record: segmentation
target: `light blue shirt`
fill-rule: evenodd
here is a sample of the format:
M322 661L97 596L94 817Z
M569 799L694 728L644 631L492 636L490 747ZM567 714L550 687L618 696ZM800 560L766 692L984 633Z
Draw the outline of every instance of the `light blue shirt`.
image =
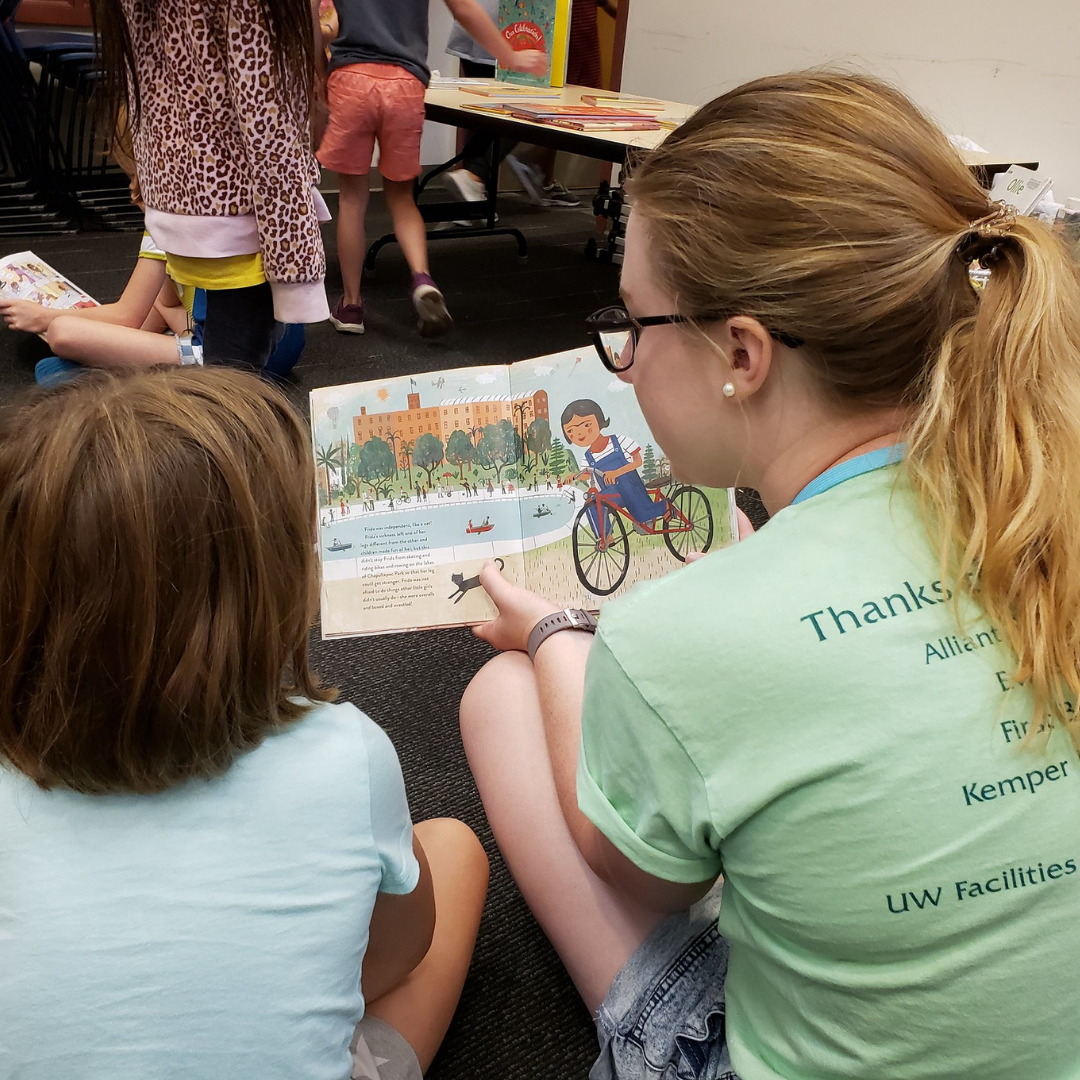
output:
M21 774L0 766L0 1077L4 1080L180 1080L348 1080L351 1070L348 1042L364 1009L359 980L376 893L410 893L420 877L401 770L392 745L380 728L351 705L322 705L238 760L225 776L152 795L89 796L63 790L41 791Z

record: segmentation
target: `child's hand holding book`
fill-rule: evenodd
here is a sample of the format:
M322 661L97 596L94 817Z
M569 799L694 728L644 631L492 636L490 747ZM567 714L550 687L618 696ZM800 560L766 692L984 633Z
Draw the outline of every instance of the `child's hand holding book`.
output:
M535 76L542 76L546 74L549 64L548 54L542 50L525 50L517 51L508 46L505 51L505 56L496 57L503 68Z

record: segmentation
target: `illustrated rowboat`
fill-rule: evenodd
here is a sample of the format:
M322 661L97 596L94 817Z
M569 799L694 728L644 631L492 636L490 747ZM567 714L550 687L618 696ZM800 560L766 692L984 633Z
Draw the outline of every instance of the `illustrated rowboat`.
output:
M471 522L465 531L468 534L478 534L485 533L492 530L495 526L493 524L489 523L478 525L472 525Z
M344 543L336 539L332 545L328 546L327 550L331 552L339 552L351 549L353 543L347 542Z

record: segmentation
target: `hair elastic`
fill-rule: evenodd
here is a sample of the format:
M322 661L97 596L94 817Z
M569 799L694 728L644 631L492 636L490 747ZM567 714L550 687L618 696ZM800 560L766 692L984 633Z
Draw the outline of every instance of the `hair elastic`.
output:
M966 266L976 259L984 269L990 269L994 263L1001 258L1001 243L1008 238L1016 221L1016 209L1001 200L992 204L992 211L984 216L971 222L969 231L965 233L955 247L954 253Z

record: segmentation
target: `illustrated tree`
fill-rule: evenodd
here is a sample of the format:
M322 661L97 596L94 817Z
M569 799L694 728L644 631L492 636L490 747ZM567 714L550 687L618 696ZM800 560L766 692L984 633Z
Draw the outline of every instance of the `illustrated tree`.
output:
M415 443L411 441L404 441L400 444L399 451L399 461L407 472L408 480L408 485L411 487L413 483L411 469L413 456L415 448Z
M363 493L363 481L359 474L361 448L359 444L349 442L345 462L346 477L348 482L352 487L357 497L361 497Z
M577 475L581 470L577 459L573 451L567 446L564 451L566 458L566 473L570 475Z
M388 494L396 469L395 456L390 446L383 438L375 437L363 444L360 450L357 473L360 478L374 488L378 497L384 497Z
M450 464L459 467L459 480L464 480L464 471L466 467L471 467L476 460L477 450L467 432L463 430L455 430L450 435L447 441L445 451L445 460Z
M429 486L433 486L433 472L442 462L444 458L444 448L442 443L437 437L430 433L424 433L417 438L412 456L412 463L418 468L422 469L427 473Z
M565 447L561 440L557 436L551 440L550 451L547 463L551 473L557 476L562 476L566 474L567 470L567 459Z
M534 466L543 457L546 465L549 460L548 456L552 443L550 424L546 418L536 417L529 426L526 432L525 439L526 448L534 455Z
M646 484L652 484L657 480L658 474L657 465L654 448L651 443L647 443L644 453L642 465L642 478Z
M331 468L336 472L343 470L344 466L340 446L336 445L329 445L316 449L316 465L325 469L325 476L327 501L331 496Z
M518 459L519 453L520 437L508 419L503 419L494 424L486 425L477 448L477 460L485 469L494 469L496 482L501 482L503 469Z

